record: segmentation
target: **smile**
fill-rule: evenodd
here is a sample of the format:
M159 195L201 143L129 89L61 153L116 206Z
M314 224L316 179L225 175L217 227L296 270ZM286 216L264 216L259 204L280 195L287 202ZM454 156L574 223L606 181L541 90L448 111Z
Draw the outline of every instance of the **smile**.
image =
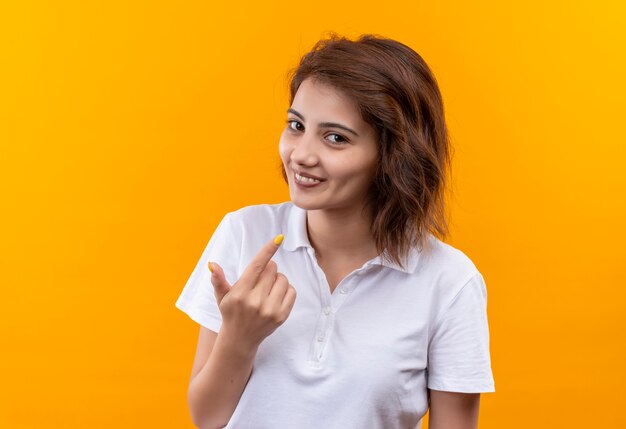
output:
M295 176L296 180L302 183L320 183L320 180L315 179L299 175L298 173L295 173Z

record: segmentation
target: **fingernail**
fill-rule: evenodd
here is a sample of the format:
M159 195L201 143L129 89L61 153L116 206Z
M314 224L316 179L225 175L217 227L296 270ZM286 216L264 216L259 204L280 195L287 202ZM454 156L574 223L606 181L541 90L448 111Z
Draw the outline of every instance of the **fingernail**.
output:
M283 234L279 234L274 238L274 242L276 245L280 245L282 242L284 238L284 236Z
M208 267L211 273L213 273L213 269L211 267L211 262L208 262Z

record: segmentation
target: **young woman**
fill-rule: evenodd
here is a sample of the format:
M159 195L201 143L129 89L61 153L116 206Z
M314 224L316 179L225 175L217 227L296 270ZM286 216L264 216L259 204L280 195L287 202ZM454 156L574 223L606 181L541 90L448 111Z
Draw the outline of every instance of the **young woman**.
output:
M443 198L450 155L442 100L436 81L423 59L407 45L375 35L362 35L356 42L333 34L315 45L291 76L289 110L279 145L283 176L290 190L290 202L249 206L224 215L175 305L201 325L188 393L192 420L198 428L277 429L416 428L430 406L429 423L431 429L476 428L480 393L495 391L490 362L485 282L480 272L463 252L441 241L448 233Z

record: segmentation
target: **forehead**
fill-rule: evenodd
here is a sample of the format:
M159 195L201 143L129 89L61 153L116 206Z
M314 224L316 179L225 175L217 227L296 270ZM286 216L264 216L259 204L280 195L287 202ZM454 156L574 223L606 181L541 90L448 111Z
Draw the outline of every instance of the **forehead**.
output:
M349 124L356 128L362 128L368 126L362 119L356 101L351 98L344 92L330 85L311 78L306 78L300 85L296 93L291 107L295 109L305 117L307 121L312 121L319 122L328 120L339 121Z

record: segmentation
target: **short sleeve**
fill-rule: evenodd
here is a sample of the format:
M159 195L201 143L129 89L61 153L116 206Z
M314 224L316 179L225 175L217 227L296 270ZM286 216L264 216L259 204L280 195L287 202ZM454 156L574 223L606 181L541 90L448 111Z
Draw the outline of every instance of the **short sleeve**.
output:
M495 386L491 366L489 344L489 331L486 308L487 302L487 294L485 282L481 274L477 271L461 288L441 315L435 325L429 345L427 370L428 378L427 385L429 389L454 392L470 393L495 392Z
M232 224L232 214L228 213L222 219L209 241L176 302L175 306L184 312L193 320L203 326L215 332L219 332L222 323L222 319L214 292L213 286L210 279L211 274L208 268L208 261L216 262L223 268L226 279L231 285L237 280L237 269L239 262L239 242L234 232Z

